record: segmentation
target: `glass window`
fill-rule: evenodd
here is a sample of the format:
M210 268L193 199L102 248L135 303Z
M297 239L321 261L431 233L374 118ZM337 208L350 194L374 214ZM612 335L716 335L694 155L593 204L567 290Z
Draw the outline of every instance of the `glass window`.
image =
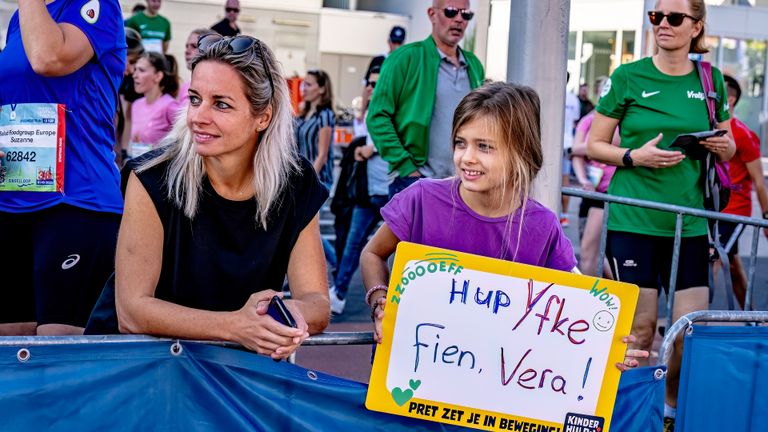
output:
M622 64L629 63L634 61L635 45L635 31L623 31L622 36L622 55L620 60Z
M581 68L580 81L584 83L594 83L597 78L603 76L609 76L613 69L613 62L615 47L616 32L610 31L585 31L583 34L582 51L580 60Z
M722 62L719 66L723 73L733 76L739 83L742 90L742 96L734 110L737 117L764 139L760 122L764 89L763 87L765 70L766 41L722 38ZM721 54L715 49L716 54L715 58Z
M575 60L576 58L576 50L577 34L575 31L571 31L570 33L569 31L568 46L568 59L571 60Z

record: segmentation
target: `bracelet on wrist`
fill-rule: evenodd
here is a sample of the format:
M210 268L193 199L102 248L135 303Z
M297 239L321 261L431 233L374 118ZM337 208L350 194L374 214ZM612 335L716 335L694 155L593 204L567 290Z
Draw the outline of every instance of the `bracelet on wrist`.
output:
M388 288L387 286L382 284L378 284L369 289L366 293L365 297L365 301L368 306L373 308L373 305L371 303L371 298L374 293L378 291L384 291L386 292Z

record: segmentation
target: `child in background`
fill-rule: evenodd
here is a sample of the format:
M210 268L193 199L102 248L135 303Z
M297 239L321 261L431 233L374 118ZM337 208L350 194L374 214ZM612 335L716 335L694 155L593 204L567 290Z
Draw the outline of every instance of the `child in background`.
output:
M571 243L563 232L557 215L530 197L531 185L543 163L541 143L539 97L532 88L504 83L490 83L469 93L456 108L452 133L454 163L457 176L445 179L422 179L393 198L381 211L384 223L364 249L361 259L361 269L374 322L374 338L381 343L381 330L389 272L387 260L401 240L563 271L576 271L576 261ZM646 357L649 353L630 350L626 362L617 364L620 369L637 366L634 356Z

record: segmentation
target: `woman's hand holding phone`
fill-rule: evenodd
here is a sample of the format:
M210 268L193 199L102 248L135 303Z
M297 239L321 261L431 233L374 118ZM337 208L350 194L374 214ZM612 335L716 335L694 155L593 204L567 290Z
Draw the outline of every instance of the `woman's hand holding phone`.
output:
M307 331L308 327L303 317L298 309L288 301L284 303L296 322L296 328L290 327L278 322L268 314L268 308L271 297L283 295L272 290L264 290L251 295L245 305L239 310L230 314L231 319L225 324L229 326L231 336L229 339L242 345L251 350L263 355L267 355L276 360L286 358L297 349L300 345L309 335Z
M730 139L725 130L715 130L716 134L699 141L699 143L705 147L709 151L717 155L723 155L727 153L730 145Z

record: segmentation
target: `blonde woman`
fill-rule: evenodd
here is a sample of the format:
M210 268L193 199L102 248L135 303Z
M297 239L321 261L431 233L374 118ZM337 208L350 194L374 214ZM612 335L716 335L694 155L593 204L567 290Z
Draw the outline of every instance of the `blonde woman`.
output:
M296 155L288 90L272 52L257 39L244 36L223 39L218 35L207 35L200 38L200 52L192 63L192 80L189 91L190 101L185 119L179 119L162 147L133 162L126 193L126 209L118 238L116 276L116 307L120 331L186 338L232 341L278 360L289 356L308 335L324 330L329 320L328 292L317 212L329 193L320 183L310 162ZM286 273L291 285L293 297L285 302L297 322L297 328L285 326L266 315L267 303L281 289Z

